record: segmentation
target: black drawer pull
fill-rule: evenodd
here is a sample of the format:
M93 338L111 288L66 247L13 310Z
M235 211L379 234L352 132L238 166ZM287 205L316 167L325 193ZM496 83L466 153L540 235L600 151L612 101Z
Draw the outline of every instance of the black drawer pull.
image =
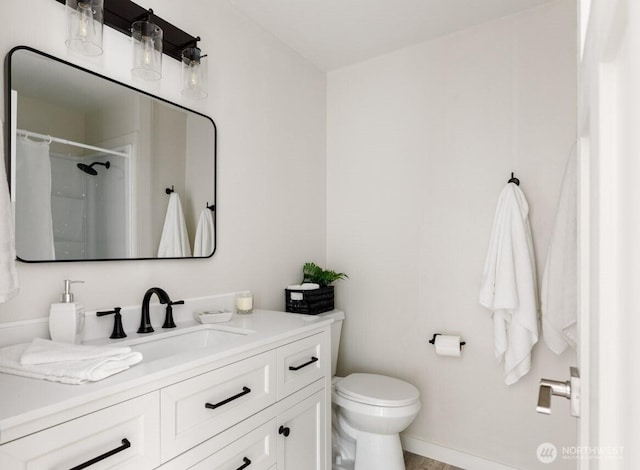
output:
M226 404L243 396L251 392L251 388L250 390L247 386L243 387L243 391L233 396L226 399L215 404L205 403L205 407L209 409L215 409Z
M251 460L246 457L244 457L243 460L244 464L237 468L237 470L243 470L247 468L252 463Z
M312 356L310 361L307 362L299 366L289 366L289 370L292 371L296 371L314 363L318 361L318 358Z
M79 470L84 469L114 455L131 447L131 443L128 439L124 438L121 442L123 442L121 446L105 453L90 460L72 468L69 470Z
M290 428L281 425L279 428L278 433L282 435L284 435L284 437L288 437L290 434Z

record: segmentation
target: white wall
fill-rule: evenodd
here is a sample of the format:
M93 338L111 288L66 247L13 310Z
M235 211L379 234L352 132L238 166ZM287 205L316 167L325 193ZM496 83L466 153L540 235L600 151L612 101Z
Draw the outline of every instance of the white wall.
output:
M414 383L420 390L424 407L406 434L416 446L427 449L432 444L520 468L574 468L574 462L557 460L552 466L539 464L535 455L538 444L575 445L575 419L569 416L568 401L554 397L551 417L535 413L539 378L567 379L576 354L552 355L541 342L534 350L532 371L517 384L507 387L493 357L493 336L491 315L476 302L497 196L514 170L528 199L539 274L543 268L565 162L576 135L576 14L572 0L560 1L332 72L328 76L327 210L328 264L351 277L337 284L337 304L346 311L338 373L373 371L393 375ZM461 359L437 357L427 340L436 332L459 334L468 342Z
M191 297L249 288L256 292L256 305L261 308L284 308L283 287L298 280L302 265L306 260L325 261L325 199L326 76L232 9L225 0L190 2L151 0L140 3L192 34L202 36L200 46L210 55L209 98L201 102L188 101L180 95L180 62L164 56L164 78L158 83L132 82L129 71L130 43L126 36L105 26L105 53L97 59L74 56L64 46L64 6L53 0L34 0L29 2L3 2L0 18L0 52L7 54L14 45L28 45L211 116L218 126L218 248L212 259L48 264L18 264L21 290L18 297L0 306L0 322L47 316L50 302L56 301L64 279L83 279L85 284L75 286L76 299L90 309L139 304L146 289L156 285L165 288L173 298Z

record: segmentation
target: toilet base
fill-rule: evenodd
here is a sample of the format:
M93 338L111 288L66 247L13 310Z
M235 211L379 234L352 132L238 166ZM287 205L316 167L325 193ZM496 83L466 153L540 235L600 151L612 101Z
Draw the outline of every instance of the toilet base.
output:
M355 466L354 470L405 470L404 459L400 439L398 434L374 434L358 431L356 442L356 453Z

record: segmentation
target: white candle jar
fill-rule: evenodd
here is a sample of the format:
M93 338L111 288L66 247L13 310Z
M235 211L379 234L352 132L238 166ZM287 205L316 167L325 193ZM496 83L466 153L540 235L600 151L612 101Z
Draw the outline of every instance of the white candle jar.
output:
M235 304L237 313L242 314L251 313L253 310L253 295L251 291L243 291L236 294L235 300Z

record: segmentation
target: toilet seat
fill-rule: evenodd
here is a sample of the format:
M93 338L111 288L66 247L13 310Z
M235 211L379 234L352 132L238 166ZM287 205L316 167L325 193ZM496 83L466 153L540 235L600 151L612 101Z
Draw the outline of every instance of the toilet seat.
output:
M384 407L402 407L414 404L419 400L419 390L414 386L401 380L390 377L374 374L358 373L354 373L335 383L335 392L339 395L349 400L368 405Z

